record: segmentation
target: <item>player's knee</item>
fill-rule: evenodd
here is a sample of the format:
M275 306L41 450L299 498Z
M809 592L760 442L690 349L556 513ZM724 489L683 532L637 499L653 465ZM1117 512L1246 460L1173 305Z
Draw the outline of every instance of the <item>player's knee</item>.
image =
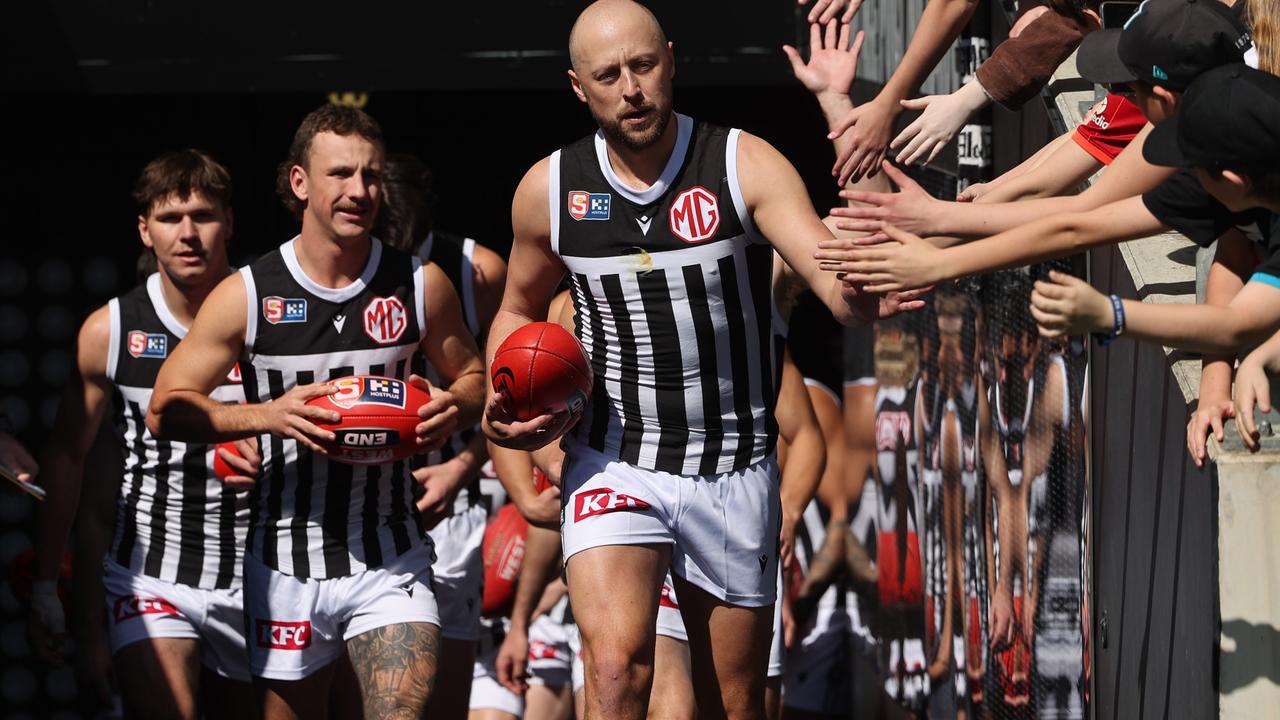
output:
M622 701L639 697L648 692L652 679L652 664L644 658L638 648L632 649L615 645L594 650L586 660L586 669L601 700L608 706L608 701L615 700Z

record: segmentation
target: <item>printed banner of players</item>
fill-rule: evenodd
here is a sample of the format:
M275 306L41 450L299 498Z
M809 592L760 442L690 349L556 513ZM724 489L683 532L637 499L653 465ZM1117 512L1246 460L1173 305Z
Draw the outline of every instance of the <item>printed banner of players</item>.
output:
M926 310L876 324L874 348L875 457L852 527L877 565L877 587L858 599L867 631L874 639L867 651L887 694L905 707L936 717L1084 717L1088 694L1087 549L1088 503L1086 356L1082 346L1041 339L1026 310L1033 280L1049 270L1039 266L978 278L963 285L937 289Z

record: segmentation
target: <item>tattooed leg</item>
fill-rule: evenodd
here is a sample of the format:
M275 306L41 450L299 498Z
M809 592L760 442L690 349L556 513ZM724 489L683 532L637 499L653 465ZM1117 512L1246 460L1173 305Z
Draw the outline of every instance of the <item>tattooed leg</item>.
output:
M439 651L439 626L427 623L402 623L378 628L351 638L346 645L361 689L365 716L370 720L416 720L421 717L434 685Z

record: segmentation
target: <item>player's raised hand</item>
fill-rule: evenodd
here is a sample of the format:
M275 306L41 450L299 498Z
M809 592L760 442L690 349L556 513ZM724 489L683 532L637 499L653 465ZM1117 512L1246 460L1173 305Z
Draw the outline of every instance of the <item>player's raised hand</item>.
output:
M821 269L844 274L843 280L869 293L894 293L927 288L947 278L940 264L940 250L924 239L890 225L884 225L881 230L886 241L866 245L867 237L860 240L841 238L826 239L818 242L819 250L814 253Z
M807 18L810 23L825 23L830 21L843 11L840 22L849 23L859 10L863 0L815 0ZM810 0L797 0L798 4L802 6L809 4Z
M929 195L924 189L904 172L885 160L880 166L887 177L899 188L898 192L884 193L855 190L842 190L839 195L844 199L866 204L870 207L839 207L831 209L831 215L837 218L837 227L842 230L872 232L880 229L886 223L916 235L928 236L936 234L934 220L945 208L945 204Z
M837 177L839 185L843 186L852 181L856 182L866 175L874 176L881 166L888 148L894 120L903 108L895 102L887 103L877 99L854 108L832 126L828 139L835 140L848 133L848 143L840 153L832 169L832 174Z
M458 411L456 397L447 390L432 386L427 380L415 374L411 374L407 381L411 385L427 393L431 399L417 410L421 422L415 428L417 448L418 453L430 452L442 446L457 429L458 419Z
M278 398L260 406L262 412L266 413L266 431L279 437L293 439L317 453L324 455L328 453L318 442L332 442L335 438L335 433L318 427L316 423L339 423L342 416L335 410L309 405L308 401L338 392L336 386L326 383L313 383L295 386Z
M810 24L810 41L809 60L805 63L796 47L784 45L783 50L790 62L796 78L813 94L832 93L848 96L856 74L858 60L865 34L859 30L850 45L850 25L829 20L824 26L818 23Z
M1050 271L1048 281L1042 280L1036 282L1031 297L1031 313L1038 325L1042 336L1054 337L1112 331L1115 322L1114 313L1110 300L1083 280L1062 272Z

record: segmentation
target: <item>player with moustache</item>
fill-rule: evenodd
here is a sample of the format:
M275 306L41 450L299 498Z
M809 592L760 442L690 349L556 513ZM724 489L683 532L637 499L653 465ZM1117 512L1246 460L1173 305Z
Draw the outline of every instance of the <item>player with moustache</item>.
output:
M256 706L245 651L241 565L249 512L247 493L233 487L256 473L256 452L244 442L236 453L209 444L174 442L159 438L143 426L145 410L163 360L184 342L191 322L214 288L230 274L226 249L232 233L231 177L224 167L204 152L188 149L161 154L144 168L134 187L139 235L155 266L138 287L94 311L80 328L72 377L63 394L39 478L49 494L39 513L30 628L38 656L61 662L64 611L54 588L93 444L108 413L122 457L109 472L121 480L109 498L101 487L85 487L86 515L100 514L98 504L114 502L114 538L105 557L77 556L77 564L100 563L98 599L106 601L106 628L115 676L129 715L195 718L203 711L211 716L254 716ZM244 395L233 362L208 383L208 403L242 402ZM224 485L218 459L234 468L232 482Z
M913 296L873 296L820 272L812 256L817 239L832 236L815 213L796 170L765 142L748 134L704 124L672 111L673 51L654 15L634 2L602 0L582 11L570 35L571 89L589 108L601 130L539 161L524 177L513 200L514 239L506 293L488 340L491 353L513 330L546 315L548 302L566 271L595 378L592 401L564 448L562 537L570 595L585 648L587 717L641 717L650 694L657 603L665 570L671 566L689 638L699 715L756 718L764 716L764 689L777 578L779 507L773 408L780 351L772 329L771 266L774 246L846 325L920 306ZM494 393L486 409L485 431L494 442L519 449L541 448L578 419L566 412L519 423L505 410L502 393Z
M371 235L381 198L382 134L376 120L353 108L328 105L310 113L300 124L278 176L280 197L301 218L301 233L220 284L208 298L182 347L163 365L146 423L160 437L209 442L260 436L263 472L253 500L253 519L245 560L245 620L250 633L250 666L265 692L265 715L270 718L323 716L337 659L347 652L359 683L366 718L420 716L429 700L438 662L440 621L431 577L432 544L420 529L408 461L354 467L325 457L336 434L318 425L340 421L338 412L306 404L338 390L330 381L348 375L390 375L386 388L407 395L405 382L430 393L432 399L418 410L416 445L424 453L442 444L458 427L476 422L482 403L483 368L449 280L439 268L385 246ZM249 404L231 407L210 403L204 395L239 359ZM437 389L408 371L414 356L421 352L449 386Z

